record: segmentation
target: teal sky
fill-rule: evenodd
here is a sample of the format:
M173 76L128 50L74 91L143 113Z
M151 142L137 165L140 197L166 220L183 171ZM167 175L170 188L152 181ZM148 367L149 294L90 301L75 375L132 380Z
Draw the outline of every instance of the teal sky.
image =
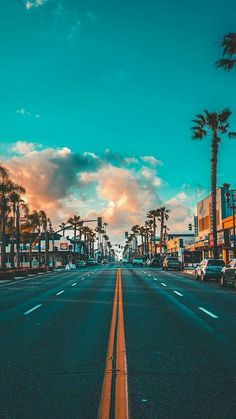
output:
M177 192L184 182L209 188L209 144L207 140L201 143L194 143L191 139L190 127L193 116L204 109L217 110L227 106L234 112L231 120L232 128L236 129L236 101L234 91L236 80L236 74L215 69L214 64L220 55L219 41L224 33L235 30L236 0L219 1L215 0L161 0L92 0L33 0L29 2L22 0L12 0L8 2L1 0L0 5L0 51L1 57L0 98L1 120L0 141L2 145L20 140L58 147L66 146L79 153L86 151L101 153L107 148L115 152L131 156L152 155L164 162L160 175L168 186L168 191L163 187L163 196ZM235 156L236 144L226 139L220 150L219 183L228 182L235 186Z

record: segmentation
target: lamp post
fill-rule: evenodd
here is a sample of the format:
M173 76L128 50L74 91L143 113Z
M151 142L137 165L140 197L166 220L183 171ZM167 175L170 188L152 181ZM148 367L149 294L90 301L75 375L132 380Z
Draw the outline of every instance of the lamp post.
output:
M236 228L235 219L236 201L236 194L233 190L231 194L229 190L230 187L230 184L225 183L223 186L226 191L225 195L226 201L228 208L232 209L233 225L233 249L234 257L236 257Z

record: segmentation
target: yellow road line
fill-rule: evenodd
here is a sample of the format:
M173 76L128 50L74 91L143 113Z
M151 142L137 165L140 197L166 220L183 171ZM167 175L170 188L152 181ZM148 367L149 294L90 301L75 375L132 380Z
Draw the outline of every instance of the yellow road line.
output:
M115 330L116 321L117 313L118 288L118 278L116 281L116 285L113 304L112 318L108 343L108 347L106 361L105 371L100 404L98 418L101 419L109 419L110 410L111 396L112 373L113 361L112 362L114 346Z
M119 298L118 309L118 321L117 336L116 359L116 379L115 402L115 419L128 419L128 399L127 376L127 367L126 356L125 339L124 326L123 307L122 284L121 274L121 270L119 268L118 273L118 294Z
M111 394L113 366L112 357L113 357L116 323L117 322L116 357L116 369L115 392L115 419L128 419L129 416L128 411L128 397L127 374L127 367L126 356L125 339L124 326L123 307L122 284L121 273L121 269L118 269L116 279L116 285L113 303L113 307L111 324L108 345L104 378L101 398L99 410L98 419L109 419L111 402Z

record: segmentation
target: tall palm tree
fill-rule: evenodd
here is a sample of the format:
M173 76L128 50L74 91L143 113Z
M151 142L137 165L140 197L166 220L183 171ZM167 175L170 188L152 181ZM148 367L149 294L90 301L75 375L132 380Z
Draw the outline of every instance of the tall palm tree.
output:
M167 214L171 211L169 210L164 207L160 207L160 225L160 254L162 254L163 241L164 229L164 222L168 220L169 218L169 214Z
M34 210L32 213L28 214L26 222L23 227L23 230L30 233L31 235L30 247L32 247L33 242L38 244L38 266L41 266L41 219L39 211ZM30 261L30 266L31 264L31 259Z
M9 173L8 170L1 166L0 169L0 211L1 233L1 268L4 272L6 269L6 230L7 216L9 212L9 195L13 190L13 185L14 185L12 181L9 177Z
M66 223L62 222L59 226L62 230L62 231L63 236L65 236L65 231L64 227L66 226Z
M80 216L78 215L74 215L74 216L69 218L66 222L72 226L73 226L74 235L73 240L74 241L73 246L74 259L75 259L76 247L77 228L79 227L80 220Z
M156 234L156 228L157 226L156 221L159 220L160 220L160 210L158 207L157 209L153 209L148 212L147 217L148 219L152 219L153 223L152 225L153 229L153 234L154 246L154 250L155 254L157 253L157 249Z
M16 184L17 185L13 185L13 189L9 196L9 199L12 210L14 223L15 231L16 249L16 253L17 269L21 268L20 267L20 216L22 211L25 216L29 214L29 209L27 205L23 199L21 199L21 194L25 194L25 190L26 189L21 186Z
M226 34L222 38L221 42L221 46L223 49L222 53L223 57L216 62L216 66L219 68L223 68L227 71L229 71L235 68L236 66L236 32L230 32Z
M229 124L228 120L232 113L228 108L218 112L210 112L206 110L201 114L197 114L195 119L193 121L196 125L192 127L193 133L192 138L195 140L201 140L207 136L211 138L211 201L211 209L212 225L211 227L213 235L213 250L214 258L218 258L217 235L217 215L216 211L217 175L218 151L221 135L226 135L230 138L236 137L236 132L229 132Z
M45 242L45 266L48 267L49 265L49 241L48 228L48 224L49 220L45 211L41 210L39 212L39 216L40 220L41 230L44 234Z

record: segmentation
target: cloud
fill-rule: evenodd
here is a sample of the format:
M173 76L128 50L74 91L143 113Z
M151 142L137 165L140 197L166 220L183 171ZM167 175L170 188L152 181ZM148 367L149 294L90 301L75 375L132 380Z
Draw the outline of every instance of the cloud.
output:
M31 117L38 118L41 116L38 114L33 114L25 109L26 108L19 108L21 109L17 109L16 112L18 114L24 117Z
M72 25L70 29L69 27L69 32L66 39L68 41L72 40L76 34L80 26L80 22L78 19L73 26Z
M143 224L147 213L150 209L159 207L164 205L171 210L168 225L172 231L185 231L193 213L191 198L193 191L187 185L183 185L182 190L171 197L165 204L160 195L160 187L164 181L157 175L157 167L142 157L123 156L110 150L106 150L103 154L98 155L90 151L82 153L76 153L67 147L58 148L41 146L32 142L18 141L11 147L15 155L5 158L4 164L10 169L14 180L26 187L27 195L27 200L30 205L31 209L44 209L52 219L55 226L75 213L79 213L83 217L91 217L95 218L100 215L108 222L113 240L120 240L121 235L135 224Z
M17 141L14 145L11 150L14 152L24 155L28 154L34 150L38 146L34 143L23 141Z
M157 160L154 156L142 156L141 158L144 162L149 163L154 166L161 165L163 165L163 162L161 160Z
M47 0L27 0L25 4L26 9L29 10L33 8L37 8L46 4L47 2Z
M86 13L86 18L92 22L96 22L97 18L97 17L93 12L89 11Z

